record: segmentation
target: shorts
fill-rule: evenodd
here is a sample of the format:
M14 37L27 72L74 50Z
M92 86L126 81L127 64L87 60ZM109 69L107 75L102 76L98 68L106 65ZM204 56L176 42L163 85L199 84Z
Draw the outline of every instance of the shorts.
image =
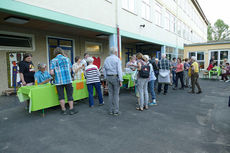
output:
M72 97L73 91L72 83L69 84L60 85L56 85L58 96L59 100L64 100L65 99L64 94L64 88L65 88L67 95L68 102L69 101L73 101L73 95Z

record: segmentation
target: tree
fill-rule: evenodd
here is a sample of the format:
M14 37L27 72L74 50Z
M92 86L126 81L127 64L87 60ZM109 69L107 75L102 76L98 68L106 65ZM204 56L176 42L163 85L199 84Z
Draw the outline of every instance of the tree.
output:
M229 27L228 25L224 23L224 21L220 19L218 19L214 24L213 28L210 24L208 27L208 32L207 30L208 36L208 38L206 38L210 41L211 40L219 41L217 40L228 40L230 39L229 35L230 37L230 32Z

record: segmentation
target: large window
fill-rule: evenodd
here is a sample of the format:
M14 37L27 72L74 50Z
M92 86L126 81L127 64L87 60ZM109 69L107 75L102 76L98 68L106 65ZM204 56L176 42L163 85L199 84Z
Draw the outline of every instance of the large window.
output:
M165 29L170 30L170 15L169 11L166 11L165 14L165 24L164 22Z
M175 17L172 13L170 16L170 31L172 32L176 32L175 26L176 28L175 23L176 25Z
M100 54L102 51L102 44L100 43L89 42L85 42L85 49L87 53L96 54Z
M155 9L156 13L155 11L155 21L156 25L161 26L162 26L162 6L158 3L156 1Z
M166 57L170 60L172 60L173 57L176 57L175 52L175 48L171 47L166 47Z
M200 51L196 51L198 52L189 52L189 58L192 58L190 57L195 56L197 60L197 61L199 64L200 69L205 69L204 66L204 52Z
M17 33L10 32L0 31L0 50L17 50L30 51L34 50L34 36L32 35L27 34Z
M124 8L130 11L131 12L135 13L135 0L122 0L122 4L123 8Z
M182 49L178 49L178 57L182 59L184 58L184 50Z
M218 64L216 65L220 65L224 62L223 61L225 58L228 59L230 58L230 51L228 50L215 50L217 51L212 51L210 52L210 56L209 61L214 55L214 61Z
M147 20L150 20L150 0L142 0L142 17Z
M177 33L180 37L182 32L181 30L182 28L181 22L178 18L177 23Z

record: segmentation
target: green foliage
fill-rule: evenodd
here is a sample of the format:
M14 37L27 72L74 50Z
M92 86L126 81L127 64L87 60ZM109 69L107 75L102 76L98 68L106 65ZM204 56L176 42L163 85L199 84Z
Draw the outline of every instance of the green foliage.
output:
M223 20L219 19L214 23L214 26L209 25L208 28L207 35L208 33L208 38L206 38L210 41L213 40L217 41L222 40L228 40L230 39L229 35L230 37L230 34L229 25L225 24Z

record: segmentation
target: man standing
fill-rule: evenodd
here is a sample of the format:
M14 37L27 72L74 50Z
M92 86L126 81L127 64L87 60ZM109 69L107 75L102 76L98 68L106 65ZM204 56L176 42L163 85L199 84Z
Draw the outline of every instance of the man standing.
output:
M105 59L103 70L104 76L108 83L109 99L109 112L110 114L119 115L119 96L120 86L122 86L122 80L123 82L122 73L121 61L117 56L118 51L114 49L116 48L112 48L110 49L111 55Z
M197 86L198 90L197 94L203 93L202 92L198 81L199 75L199 65L196 61L196 57L194 56L191 57L192 62L191 67L191 77L192 87L192 91L188 92L191 93L193 93L194 95L195 91L195 85Z
M176 75L177 61L175 57L172 59L172 78L173 84L175 87L176 83Z
M71 71L72 65L69 58L65 57L64 54L63 50L61 48L57 47L54 51L54 53L56 57L53 60L52 58L50 70L51 75L55 75L55 82L61 107L63 116L64 115L68 114L67 113L65 106L64 88L65 88L70 109L69 112L70 116L78 112L74 110L73 105L73 96L72 98L73 90L72 84Z
M166 59L166 55L164 54L162 54L162 58L161 59L158 63L159 70L158 83L158 94L162 93L161 92L162 86L163 83L164 85L164 93L162 94L166 95L168 90L168 86L170 83L170 69L171 65L168 59Z

